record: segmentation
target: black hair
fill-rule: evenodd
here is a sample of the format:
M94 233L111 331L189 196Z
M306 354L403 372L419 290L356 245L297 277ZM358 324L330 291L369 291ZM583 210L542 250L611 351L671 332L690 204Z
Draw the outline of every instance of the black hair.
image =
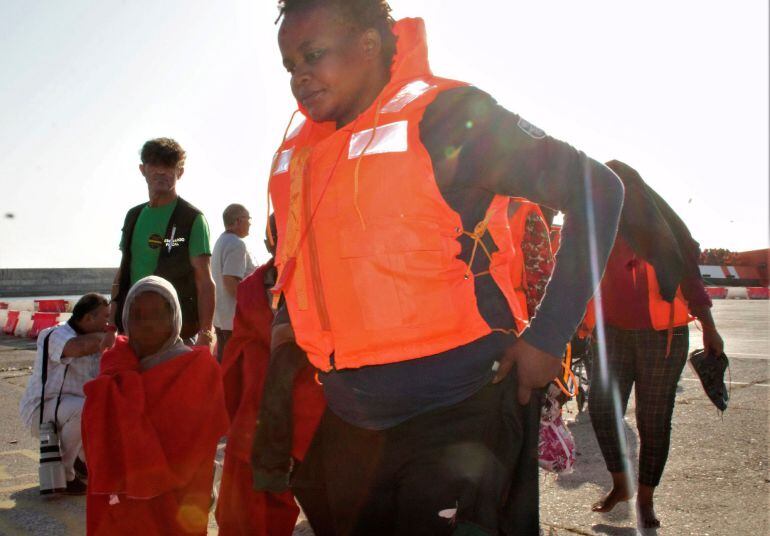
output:
M391 8L386 0L279 0L278 4L279 14L277 22L283 17L288 14L300 12L319 7L332 7L340 13L345 21L353 25L354 29L363 30L372 28L378 31L381 37L383 62L389 68L396 51L396 38L392 31L394 20L390 14Z
M96 310L102 306L109 306L109 301L103 296L97 293L88 293L81 297L75 305L72 313L71 320L77 322L83 319L88 314Z
M143 164L159 165L174 168L180 168L184 167L186 157L186 153L179 143L173 139L169 138L157 138L148 141L144 144L140 152L140 157Z

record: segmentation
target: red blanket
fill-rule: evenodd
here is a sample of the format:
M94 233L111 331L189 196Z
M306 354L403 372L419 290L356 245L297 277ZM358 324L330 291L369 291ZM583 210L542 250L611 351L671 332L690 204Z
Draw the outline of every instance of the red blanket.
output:
M216 515L220 535L280 536L292 534L299 510L290 491L278 494L254 491L252 487L250 460L253 440L270 352L269 348L272 317L264 286L264 278L272 263L259 268L238 285L237 302L232 335L226 346L222 366L226 401L232 424L229 432L222 479ZM322 391L310 371L300 374L295 382L293 404L293 436L292 455L298 459L303 459L325 407Z
M87 508L87 532L91 534L146 536L150 535L205 534L211 497L214 458L218 439L228 430L220 368L206 348L197 348L143 372L139 368L139 361L125 338L120 337L113 348L104 354L99 377L83 386L86 396L82 419L83 442L89 473Z

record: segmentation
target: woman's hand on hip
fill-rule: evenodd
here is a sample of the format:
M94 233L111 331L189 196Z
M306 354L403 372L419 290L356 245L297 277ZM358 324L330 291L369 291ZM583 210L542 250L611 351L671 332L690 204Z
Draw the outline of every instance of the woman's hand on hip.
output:
M506 352L502 359L493 383L500 383L508 374L515 363L517 367L518 385L518 399L520 404L524 405L529 402L532 390L544 387L552 380L561 374L562 368L562 359L542 351L531 345L522 339L518 339Z

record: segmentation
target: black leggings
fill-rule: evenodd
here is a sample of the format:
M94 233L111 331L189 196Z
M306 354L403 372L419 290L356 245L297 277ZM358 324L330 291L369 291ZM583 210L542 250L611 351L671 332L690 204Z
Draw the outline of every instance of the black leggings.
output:
M632 386L635 386L636 418L640 442L639 463L639 484L656 487L659 483L668 457L670 442L671 424L677 385L687 358L689 339L687 326L674 328L670 354L666 357L667 331L643 330L624 330L606 326L606 340L610 385L602 385L601 377L603 366L595 348L590 382L589 409L593 427L609 472L620 472L624 469L612 396L612 386L616 385L620 396L621 410L625 414Z

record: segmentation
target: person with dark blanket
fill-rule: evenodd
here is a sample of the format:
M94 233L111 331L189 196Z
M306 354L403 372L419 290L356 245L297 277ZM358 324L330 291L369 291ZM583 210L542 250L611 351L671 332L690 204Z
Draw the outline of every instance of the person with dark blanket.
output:
M222 368L226 402L231 421L228 437L216 516L219 532L222 536L279 536L292 534L300 511L286 484L290 468L282 463L292 459L303 459L325 407L322 390L314 378L314 372L303 356L302 368L287 375L268 376L270 361L270 335L273 318L267 295L276 278L272 261L258 268L238 285L232 335L225 350ZM269 490L255 486L255 473L260 475L263 465L258 463L252 470L252 458L265 455L279 461L279 467L283 469L278 479L284 482L282 488ZM258 432L277 424L261 411L263 404L276 405L290 416L281 415L277 423L278 427L289 426L279 434L269 434L269 441L252 451L255 440L255 423L259 418ZM263 397L266 387L275 391L275 385L288 386L288 391Z
M139 169L147 184L149 201L131 208L127 213L123 225L120 246L122 258L112 286L113 307L110 315L122 333L124 328L121 316L126 295L133 284L148 275L156 275L170 281L177 293L182 309L183 322L181 336L186 342L213 347L215 337L213 323L215 304L215 289L210 266L211 253L208 224L202 212L178 195L176 188L185 171L186 153L179 143L169 138L157 138L146 142L140 151L141 161Z
M392 20L388 4L380 0L285 0L279 4L282 20L277 41L303 121L288 130L272 164L270 188L278 229L274 304L285 303L274 320L273 341L295 341L318 371L328 406L307 456L292 473L292 486L313 527L326 527L322 534L539 534L537 446L541 389L561 371L561 354L581 319L599 276L613 243L622 201L622 185L609 169L498 105L488 94L465 83L435 77L428 66L425 30L421 19ZM522 197L565 213L564 235L551 281L531 325L516 339L512 304L516 297L510 278L514 254L506 217L510 197Z
M718 356L722 354L724 344L717 330L710 310L711 304L698 267L700 248L679 216L641 177L637 171L618 160L606 163L624 183L625 198L617 236L601 286L601 293L608 371L600 360L596 360L591 372L589 406L592 424L613 483L611 491L592 507L595 512L610 512L618 502L629 500L633 495L633 487L625 471L618 433L614 399L612 391L617 390L621 398L621 410L625 413L632 386L635 390L637 426L640 442L637 506L640 527L651 528L661 525L654 511L653 495L661 479L668 455L672 419L677 385L687 358L689 340L687 323L694 317L702 324L704 349ZM602 378L609 378L609 385Z
M181 308L173 285L161 278L149 276L134 284L126 297L123 314L125 332L103 356L99 376L85 385L86 402L82 413L83 441L89 472L89 482L86 509L87 533L93 535L161 536L206 535L212 493L214 458L218 441L228 428L220 367L206 347L187 347L180 337L182 322Z

